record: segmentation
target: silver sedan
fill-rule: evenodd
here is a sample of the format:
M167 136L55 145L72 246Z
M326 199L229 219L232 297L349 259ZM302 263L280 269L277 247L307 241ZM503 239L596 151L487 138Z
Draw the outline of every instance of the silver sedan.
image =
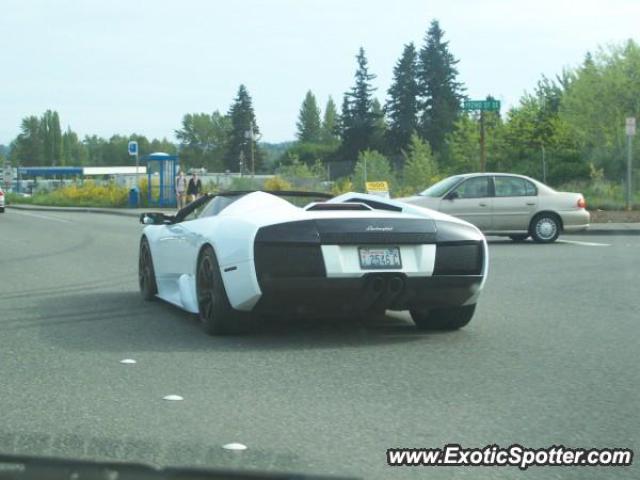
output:
M562 231L579 231L589 228L590 218L583 195L579 193L559 192L544 184L526 176L498 173L475 173L449 177L437 183L415 196L397 199L408 203L440 211L463 219L477 226L486 234L508 236L515 241L523 241L530 236L538 243L549 243L555 241Z

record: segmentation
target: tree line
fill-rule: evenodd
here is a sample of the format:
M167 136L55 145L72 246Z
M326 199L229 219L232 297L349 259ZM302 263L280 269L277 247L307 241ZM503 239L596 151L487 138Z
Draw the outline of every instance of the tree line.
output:
M10 158L23 165L129 164L125 144L131 139L138 140L141 152L162 151L180 154L182 164L188 167L206 167L209 171L308 172L332 178L349 176L358 186L363 179L366 160L368 177L385 176L407 188L417 189L445 175L480 170L479 113L463 111L466 87L459 79L456 59L438 20L430 23L421 46L405 44L393 69L392 82L381 103L364 47L357 52L353 86L341 97L340 108L330 96L322 109L313 91L308 91L302 100L296 123L296 142L279 145L260 144L260 131L248 89L241 84L227 112L185 114L176 132L177 144L161 139L149 140L140 135L115 135L108 139L86 135L81 141L71 129L61 132L58 112L47 111L41 117L31 116L23 119L20 133L10 147ZM555 184L597 176L617 181L624 176L625 155L624 118L640 114L640 46L630 39L622 44L586 54L582 63L551 78L543 75L535 87L506 112L485 112L487 170L523 173Z

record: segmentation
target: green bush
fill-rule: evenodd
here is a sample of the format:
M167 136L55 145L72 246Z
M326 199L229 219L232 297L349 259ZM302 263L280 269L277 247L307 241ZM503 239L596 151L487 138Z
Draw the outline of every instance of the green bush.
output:
M13 193L8 195L8 201L11 203L31 204L49 206L110 207L125 207L128 199L128 189L113 183L102 185L96 184L93 180L89 180L80 185L69 185L50 191L44 191L38 192L30 197L25 197L21 195Z

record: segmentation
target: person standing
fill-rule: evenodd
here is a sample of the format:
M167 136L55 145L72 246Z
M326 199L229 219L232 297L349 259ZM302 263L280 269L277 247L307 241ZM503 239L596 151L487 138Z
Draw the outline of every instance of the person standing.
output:
M189 202L193 202L200 196L202 189L202 185L200 180L195 172L193 172L188 184L187 191L187 195L189 198Z
M187 183L186 178L183 171L181 169L175 181L175 188L176 192L177 204L178 209L183 209L186 205L186 191Z

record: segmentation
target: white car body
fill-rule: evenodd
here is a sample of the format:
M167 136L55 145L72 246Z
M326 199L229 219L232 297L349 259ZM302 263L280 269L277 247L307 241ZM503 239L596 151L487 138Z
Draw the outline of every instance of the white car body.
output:
M272 258L264 255L256 262L257 245L276 244L276 257L286 250L286 242L296 245L295 234L277 233L277 229L293 228L300 233L302 240L310 235L301 231L302 226L320 225L329 230L321 235L332 236L331 229L355 228L354 232L332 233L344 236L344 241L322 241L320 246L324 274L315 280L323 285L337 285L341 280L368 277L393 275L406 281L434 276L438 246L436 241L402 243L403 234L411 236L410 232L397 232L398 238L389 240L400 249L402 266L393 270L361 268L358 249L361 244L369 244L378 237L386 243L394 228L402 230L403 226L414 225L425 235L435 239L438 234L428 232L428 228L448 231L462 242L476 242L481 249L482 265L468 295L462 295L464 305L475 304L485 282L488 265L488 252L485 238L477 228L464 221L435 211L366 194L348 193L317 204L312 203L303 208L269 193L258 191L242 195L215 215L183 220L168 224L147 225L142 234L150 246L158 297L189 312L199 313L196 279L199 257L204 246L211 246L217 257L225 291L232 308L239 311L250 312L257 308L264 293L259 270L256 266L271 262ZM353 201L368 202L386 209L373 209ZM273 267L279 272L288 261L286 257ZM262 283L278 280L270 277L279 275L265 274ZM306 260L301 256L291 268L298 268ZM291 285L293 298L299 285ZM274 238L268 239L268 232L276 232ZM149 223L148 217L142 217L141 222ZM349 204L363 209L351 210ZM349 234L354 236L354 242L348 240ZM444 299L442 305L450 305ZM394 307L391 303L382 306ZM452 236L449 243L456 241Z

